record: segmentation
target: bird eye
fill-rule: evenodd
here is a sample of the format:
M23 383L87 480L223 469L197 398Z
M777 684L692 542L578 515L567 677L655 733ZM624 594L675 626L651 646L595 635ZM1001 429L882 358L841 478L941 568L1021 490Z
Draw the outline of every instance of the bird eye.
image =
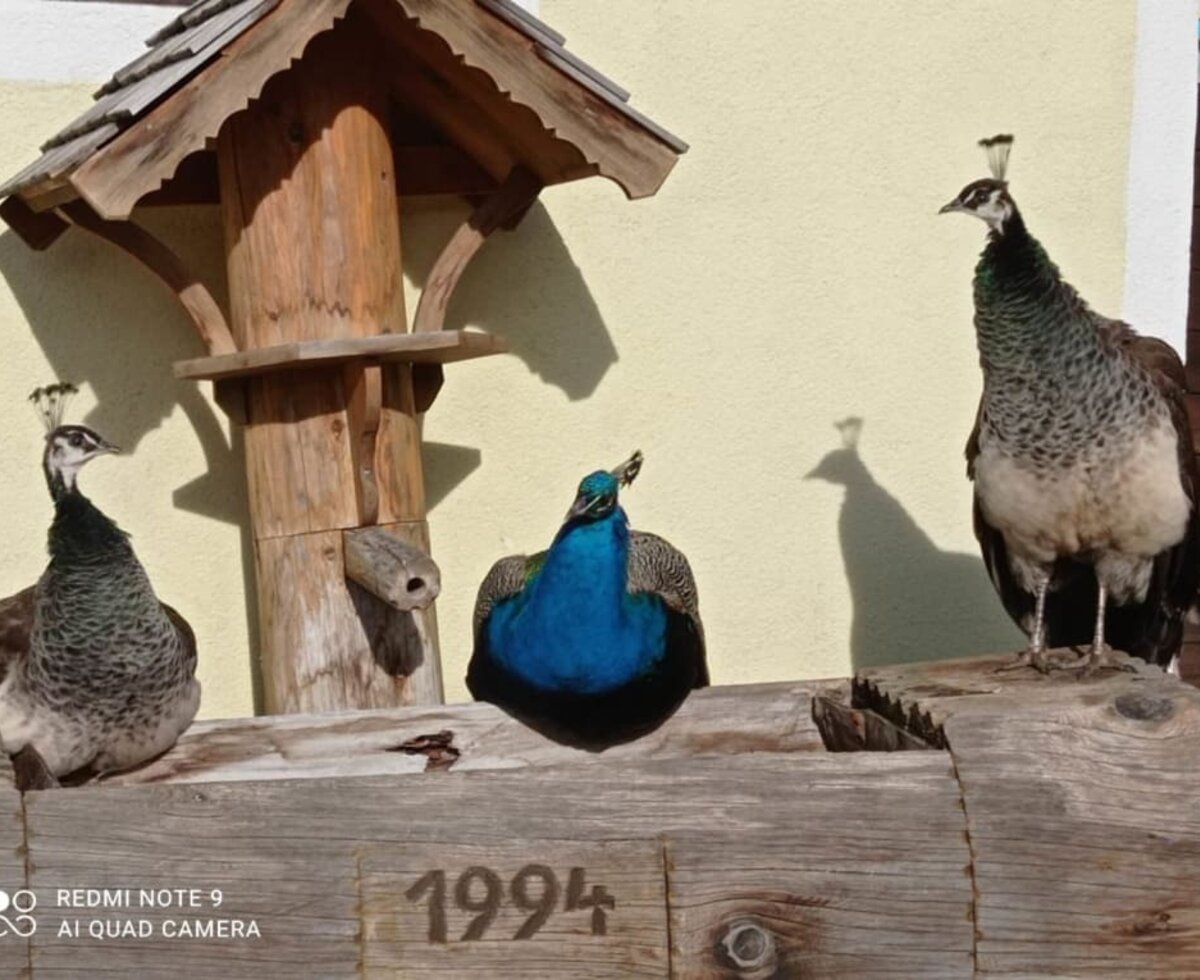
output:
M78 448L83 445L83 441L82 436L78 433L72 433L69 437L69 441L72 447Z

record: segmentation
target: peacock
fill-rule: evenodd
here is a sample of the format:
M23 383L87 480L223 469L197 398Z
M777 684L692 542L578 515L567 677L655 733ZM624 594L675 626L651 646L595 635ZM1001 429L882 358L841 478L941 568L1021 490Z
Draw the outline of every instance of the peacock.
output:
M974 482L974 524L987 570L1008 612L1030 639L1017 663L1043 670L1077 667L1089 674L1106 662L1107 642L1151 663L1168 666L1181 647L1184 618L1200 584L1200 529L1195 504L1197 474L1185 401L1185 370L1173 348L1158 339L1138 335L1128 324L1096 314L1066 281L1027 227L1004 178L1014 138L1004 134L980 142L990 157L992 177L970 182L940 213L959 212L981 218L987 226L987 243L974 273L975 326L983 380L982 399L966 451L968 475ZM1047 649L1086 645L1084 655L1057 661Z
M648 733L672 715L692 690L709 684L704 635L693 574L685 556L660 536L632 530L618 499L620 488L631 484L641 470L643 455L639 452L611 471L597 470L584 478L550 549L532 556L511 556L496 561L479 588L474 614L474 649L467 675L467 685L475 699L492 702L558 742L598 749Z
M47 429L42 466L55 511L48 538L49 564L36 585L0 602L0 747L13 758L20 789L56 786L59 777L85 770L97 774L128 768L164 752L190 724L199 706L200 686L194 675L197 660L195 634L180 614L159 601L124 532L79 491L78 472L93 459L120 451L87 426L62 424L63 410L75 386L57 383L35 391L31 397Z

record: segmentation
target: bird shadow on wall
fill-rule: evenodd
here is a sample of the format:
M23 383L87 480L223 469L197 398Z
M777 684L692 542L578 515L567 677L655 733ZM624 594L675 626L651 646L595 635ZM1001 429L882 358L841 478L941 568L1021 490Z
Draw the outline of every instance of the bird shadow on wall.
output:
M446 322L447 330L472 325L502 335L509 342L510 352L546 383L557 387L573 402L592 395L611 366L618 360L617 350L580 270L543 204L535 202L515 230L495 232L473 259L451 301ZM417 285L424 285L444 243L469 213L468 207L449 198L405 200L403 253L406 271ZM453 366L447 369L448 384L453 384Z
M970 554L942 550L922 531L898 500L874 479L857 448L864 420L853 416L835 424L842 437L842 445L825 455L806 478L821 480L845 488L838 521L839 541L852 598L851 655L855 670L895 663L954 658L1023 647L1023 637L1005 614L989 580L982 560Z
M249 531L241 433L235 427L232 442L196 383L175 380L170 366L174 361L202 355L204 350L186 318L171 306L175 302L153 275L118 250L72 228L44 252L33 251L10 230L0 234L0 272L49 364L52 377L29 378L29 388L57 379L90 386L97 402L82 420L131 453L179 407L187 417L206 459L204 473L172 490L175 507L241 528L241 570L246 584L247 625L252 651L257 645L257 617L252 540ZM217 293L224 280L219 217L213 209L187 208L145 222L154 233L185 254L186 260ZM261 705L258 669L253 669L254 703ZM4 392L4 398L15 403L28 392ZM187 614L185 601L176 603ZM152 293L155 306L145 301Z

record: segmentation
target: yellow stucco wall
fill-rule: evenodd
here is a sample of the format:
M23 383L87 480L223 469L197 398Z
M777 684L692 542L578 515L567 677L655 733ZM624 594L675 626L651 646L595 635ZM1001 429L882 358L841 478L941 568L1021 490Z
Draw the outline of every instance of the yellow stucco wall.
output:
M448 382L426 425L433 544L445 578L439 609L448 699L462 699L473 590L495 556L548 543L581 475L643 448L647 465L625 502L635 526L663 533L691 556L699 581L716 683L838 675L891 651L938 656L1015 643L1016 635L998 613L975 554L961 452L978 396L969 282L983 226L934 212L985 167L972 141L999 129L1016 132L1012 186L1030 225L1069 277L1100 311L1120 311L1135 2L850 4L835 0L697 4L681 0L542 0L541 16L567 35L573 50L633 90L635 104L692 144L658 197L632 204L602 179L549 189L518 231L489 243L452 306L451 321L505 333L514 354L448 368ZM8 233L0 237L0 460L0 498L6 518L0 593L23 587L40 573L49 505L38 471L40 427L22 402L29 389L57 375L86 385L77 414L134 452L86 472L85 490L129 531L161 594L191 617L199 635L207 717L252 711L244 490L240 450L202 388L171 380L170 361L198 353L187 324L155 282L123 257L71 234L38 256ZM23 166L38 143L87 104L93 86L0 83L0 173ZM218 218L212 208L150 214L147 220L219 284L223 279ZM454 202L426 200L410 206L405 258L418 285L462 210ZM852 415L864 419L858 457L843 449L834 422Z

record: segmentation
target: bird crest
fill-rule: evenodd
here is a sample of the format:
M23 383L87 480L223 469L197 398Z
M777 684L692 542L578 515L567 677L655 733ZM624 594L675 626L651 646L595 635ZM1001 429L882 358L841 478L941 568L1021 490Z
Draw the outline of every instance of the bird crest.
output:
M39 415L48 434L58 428L62 423L67 404L78 391L76 386L68 382L59 382L35 389L28 398Z
M853 416L834 423L841 434L844 449L856 450L863 424L863 418Z
M1009 158L1011 153L1014 137L1010 134L999 134L992 137L979 140L978 145L986 151L988 159L989 168L993 177L999 181L1005 181Z
M635 450L631 457L610 471L612 476L616 478L622 486L630 486L640 472L644 458L641 450Z

